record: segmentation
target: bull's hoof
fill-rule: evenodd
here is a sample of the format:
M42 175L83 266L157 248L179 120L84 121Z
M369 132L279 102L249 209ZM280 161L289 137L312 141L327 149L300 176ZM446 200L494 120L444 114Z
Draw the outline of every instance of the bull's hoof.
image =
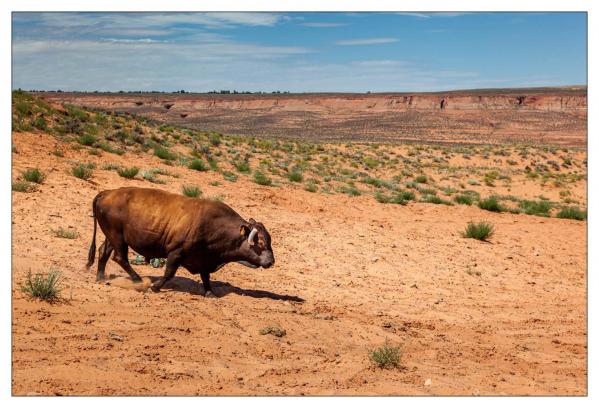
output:
M209 298L217 298L217 296L211 291L206 291L204 295L204 297Z
M150 289L154 292L156 293L160 292L160 287L155 287L153 284L151 287L150 285Z

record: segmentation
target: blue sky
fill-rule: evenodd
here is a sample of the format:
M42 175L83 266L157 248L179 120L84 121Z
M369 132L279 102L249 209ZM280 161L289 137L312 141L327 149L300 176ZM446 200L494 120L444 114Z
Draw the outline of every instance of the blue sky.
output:
M172 91L182 89L199 92L224 89L244 91L339 92L432 91L457 89L569 85L586 85L587 18L585 13L13 13L13 88L54 90L111 91L149 90Z

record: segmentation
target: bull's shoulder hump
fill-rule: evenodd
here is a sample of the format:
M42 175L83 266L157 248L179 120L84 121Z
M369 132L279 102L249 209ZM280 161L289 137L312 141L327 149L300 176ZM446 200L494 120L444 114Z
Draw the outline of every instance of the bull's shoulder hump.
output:
M226 204L222 202L213 200L197 200L202 202L202 212L204 216L211 217L226 217L237 218L241 219L241 216L232 208Z

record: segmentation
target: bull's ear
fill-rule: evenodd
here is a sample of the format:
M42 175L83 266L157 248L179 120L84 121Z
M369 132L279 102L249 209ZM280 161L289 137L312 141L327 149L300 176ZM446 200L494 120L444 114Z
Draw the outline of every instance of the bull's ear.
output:
M251 225L256 224L256 222L252 217L251 219L250 217L249 222Z
M240 228L240 235L244 237L245 237L249 234L250 230L250 228L246 225L242 225Z

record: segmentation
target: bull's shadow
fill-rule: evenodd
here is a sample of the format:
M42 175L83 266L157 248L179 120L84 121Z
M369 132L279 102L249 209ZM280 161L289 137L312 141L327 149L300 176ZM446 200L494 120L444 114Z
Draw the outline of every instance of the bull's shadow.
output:
M218 297L223 297L233 293L242 296L247 296L255 298L267 298L275 300L279 300L297 302L304 302L304 299L291 295L283 295L263 290L259 290L243 289L230 284L226 282L214 281L211 280L213 291ZM185 277L175 276L161 288L164 290L170 290L188 293L195 295L203 296L205 292L203 284L195 280ZM154 282L161 278L160 276L148 276Z

